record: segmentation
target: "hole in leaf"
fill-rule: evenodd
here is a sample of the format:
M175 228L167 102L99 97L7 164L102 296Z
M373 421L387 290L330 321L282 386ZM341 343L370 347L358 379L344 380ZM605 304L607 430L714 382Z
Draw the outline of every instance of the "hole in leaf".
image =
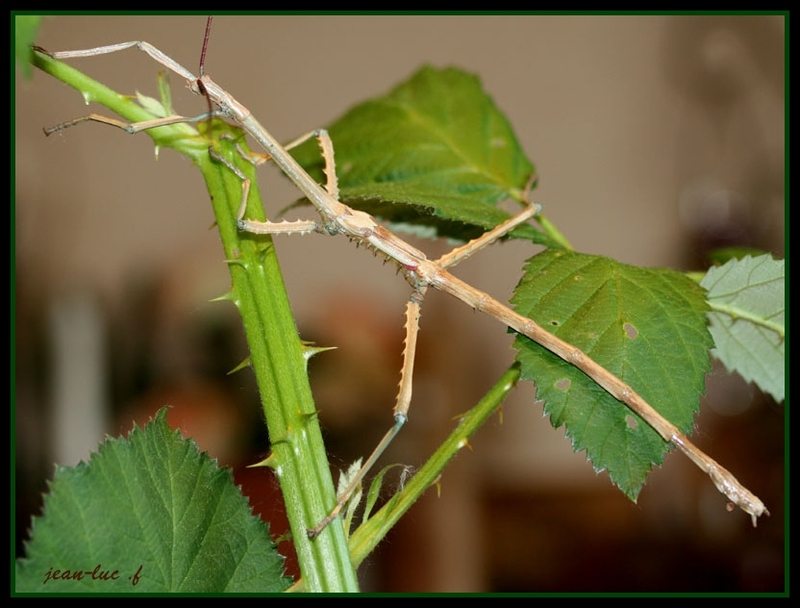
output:
M636 339L638 335L638 330L631 324L626 322L623 327L629 339Z
M569 389L571 385L571 381L569 379L565 378L556 382L555 387L560 390L567 390Z
M636 419L631 415L627 415L626 417L626 421L627 425L630 429L634 430L638 428L638 423Z
M552 320L548 323L552 326L558 326L560 325L559 321L555 320Z

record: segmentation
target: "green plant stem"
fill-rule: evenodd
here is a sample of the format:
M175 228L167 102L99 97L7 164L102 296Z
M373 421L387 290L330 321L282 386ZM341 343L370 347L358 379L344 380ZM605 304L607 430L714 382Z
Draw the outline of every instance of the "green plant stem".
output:
M271 439L272 453L266 463L278 474L306 591L358 591L355 570L350 561L343 529L340 521L312 542L305 533L327 515L336 498L308 378L303 345L299 337L271 239L240 234L236 227L236 213L241 197L241 182L226 166L212 161L201 168L206 179L231 272L233 289L227 297L236 303L242 318ZM252 172L254 168L241 158L232 143L220 146L223 154L242 171ZM264 218L263 209L253 175L249 175L252 180L248 217Z
M351 537L349 543L352 560L357 567L385 536L398 520L424 492L438 481L445 467L461 449L469 445L469 439L500 406L520 378L520 369L518 364L514 364L506 371L475 407L464 415L456 428L431 457L405 485L403 489L393 497L372 517L358 528Z
M341 521L334 521L314 542L307 539L306 530L325 517L335 503L335 493L308 380L303 346L298 335L275 252L270 239L238 234L235 215L241 199L241 181L229 168L211 158L208 152L210 141L216 141L217 151L252 179L247 217L264 218L264 212L253 175L253 166L237 154L231 141L214 139L220 133L241 139L242 131L221 121L213 121L214 137L210 139L183 124L165 126L146 131L158 147L170 147L190 158L200 169L208 186L224 250L231 272L233 290L223 298L233 301L240 310L273 448L272 454L266 463L274 468L279 478L306 591L338 592L358 590L355 568L351 562ZM34 65L79 91L87 101L98 102L132 123L157 118L125 96L111 90L74 69L39 52L34 52Z
M537 216L537 220L546 235L552 239L556 243L563 248L572 251L574 249L570 243L560 230L542 213Z

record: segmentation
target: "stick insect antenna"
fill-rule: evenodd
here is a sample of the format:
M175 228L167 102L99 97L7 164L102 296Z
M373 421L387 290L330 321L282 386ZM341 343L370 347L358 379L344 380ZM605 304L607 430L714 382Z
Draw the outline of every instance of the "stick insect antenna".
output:
M203 77L205 74L205 64L206 54L210 37L211 26L213 17L209 16L207 20L199 64L199 72L196 84L200 92L207 100L209 111L209 121L214 109L213 103L203 83Z
M208 16L203 43L201 53L199 67L199 76L202 77L205 73L205 62L206 54L210 37L211 26L213 18L212 16Z

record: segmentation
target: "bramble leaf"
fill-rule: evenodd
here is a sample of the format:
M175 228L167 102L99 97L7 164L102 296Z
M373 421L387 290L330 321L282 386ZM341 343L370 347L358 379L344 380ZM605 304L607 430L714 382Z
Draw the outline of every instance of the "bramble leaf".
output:
M784 346L785 318L785 281L783 260L775 260L769 255L754 257L748 255L741 259L732 259L722 266L710 268L699 284L708 290L707 297L712 309L708 314L711 332L716 346L711 352L730 371L739 373L747 382L752 381L778 401L783 401L785 394L785 353Z
M578 348L628 384L665 417L685 433L691 429L709 366L709 352L712 342L705 323L707 307L702 288L682 274L671 270L642 268L623 264L608 258L559 250L548 250L529 259L512 301L516 310ZM612 480L631 500L635 500L653 465L660 465L669 446L651 427L582 372L524 336L519 336L515 342L524 378L535 381L538 398L544 400L544 409L554 427L565 425L575 451L585 450L596 471L607 470Z
M128 438L108 439L89 460L74 467L58 467L45 500L43 515L33 519L31 539L26 545L26 557L16 561L16 592L98 593L229 592L280 592L292 582L283 575L283 558L278 555L267 525L255 517L228 470L219 468L192 440L185 440L167 425L165 408L144 429L134 428Z
M508 198L522 199L524 189L534 172L507 119L483 89L477 77L455 68L438 69L427 65L386 95L356 105L328 128L336 151L336 169L343 202L384 219L391 227L424 236L447 236L463 240L476 237L510 217L497 204ZM301 164L321 182L324 163L316 142L308 142L291 152ZM550 246L549 238L530 224L516 229L514 236Z

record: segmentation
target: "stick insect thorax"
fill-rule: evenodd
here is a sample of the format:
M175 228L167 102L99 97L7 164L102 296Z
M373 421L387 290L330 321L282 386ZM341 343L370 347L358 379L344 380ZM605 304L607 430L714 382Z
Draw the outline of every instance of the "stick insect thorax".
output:
M425 254L394 235L384 228L369 214L349 207L335 198L307 173L303 167L290 155L286 153L284 147L257 120L248 109L207 76L203 75L190 87L193 92L206 96L219 107L221 112L238 123L264 148L273 161L295 184L308 198L320 214L328 220L326 230L332 234L343 234L355 240L367 241L372 247L405 268L415 268L419 259L426 259Z

